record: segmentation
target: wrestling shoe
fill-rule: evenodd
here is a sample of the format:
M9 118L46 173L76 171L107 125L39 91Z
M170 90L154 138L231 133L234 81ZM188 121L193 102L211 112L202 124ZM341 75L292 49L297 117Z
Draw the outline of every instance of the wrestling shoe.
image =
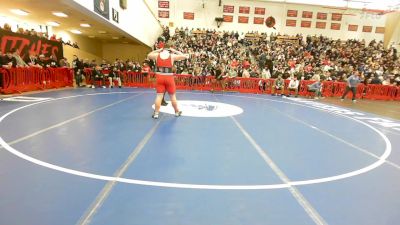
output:
M181 116L182 112L183 111L177 111L179 112L175 112L175 116L177 117Z
M159 114L157 113L153 113L152 118L157 119L159 118Z

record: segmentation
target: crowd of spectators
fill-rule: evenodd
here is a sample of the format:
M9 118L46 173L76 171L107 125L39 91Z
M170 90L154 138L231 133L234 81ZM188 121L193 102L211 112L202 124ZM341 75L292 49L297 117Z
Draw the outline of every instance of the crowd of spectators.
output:
M72 68L74 69L75 75L76 84L78 87L82 86L82 81L84 78L83 74L84 69L92 69L93 79L99 82L102 87L106 82L104 81L108 80L111 88L113 84L112 80L118 80L118 86L121 87L123 82L119 72L129 72L142 73L147 74L152 70L149 64L150 61L147 60L142 63L130 59L124 60L117 58L112 62L103 59L101 63L97 63L96 60L80 59L74 54L72 64ZM92 85L90 86L94 88L96 86Z
M21 67L28 67L45 68L66 67L70 67L68 60L64 57L59 60L54 56L46 57L42 54L37 56L35 52L30 52L28 57L25 59L22 58L18 49L14 48L15 49L8 50L4 55L0 49L0 67L8 69L12 68Z
M57 37L56 34L52 34L51 36L46 32L41 32L37 31L34 29L28 30L30 29L25 29L21 27L18 27L15 33L31 36L35 36L36 37L45 39L53 41L61 42L63 45L67 45L72 47L75 48L79 49L77 42L71 42L70 40L66 41L64 41L61 37ZM6 31L13 32L11 26L7 23L5 23L0 29L2 29Z
M189 74L196 76L216 75L217 70L223 70L218 77L242 77L275 78L281 76L286 79L296 76L299 80L321 80L344 81L356 70L362 73L363 82L367 84L400 85L400 62L395 48L384 48L383 42L372 41L368 44L363 40L335 40L322 36L307 36L297 35L286 40L283 35L277 34L266 35L255 32L250 34L202 29L177 28L172 36L168 27L164 27L164 32L155 44L155 48L161 47L167 41L171 42L177 50L190 54L191 58L176 64L176 74Z
M400 85L400 62L395 48L384 48L383 42L372 41L368 44L363 40L335 40L322 36L306 36L298 35L291 37L286 35L274 34L268 35L264 33L252 32L247 34L236 32L219 31L208 29L200 29L176 28L173 34L166 25L164 31L155 44L153 48L162 48L164 43L169 42L179 51L189 54L191 58L175 63L174 72L178 74L189 74L193 76L215 76L220 81L227 77L233 77L277 78L303 80L320 80L345 81L356 70L360 71L364 84ZM3 54L0 50L0 66L4 68L19 67L36 67L40 68L55 67L71 67L82 75L83 68L90 68L102 71L128 71L149 73L154 67L155 63L149 59L141 63L133 60L123 60L118 58L111 62L75 58L70 65L67 58L57 59L54 55L47 58L43 55L38 56L32 51L26 59L22 59L17 49L12 49ZM49 38L43 33L20 29L17 31L29 35L37 35L44 38ZM3 29L11 30L9 25L5 24ZM49 39L61 40L54 37Z

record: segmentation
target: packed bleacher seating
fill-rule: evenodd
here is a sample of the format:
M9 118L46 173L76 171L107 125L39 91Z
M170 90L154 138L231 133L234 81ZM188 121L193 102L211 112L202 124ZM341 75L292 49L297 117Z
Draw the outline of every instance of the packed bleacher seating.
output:
M304 38L300 35L292 36L277 34L270 35L254 33L242 34L235 32L224 32L212 30L200 29L177 28L170 38L169 31L165 31L155 46L166 41L172 41L178 50L191 55L190 59L178 64L176 71L177 74L213 75L217 65L223 65L225 77L242 77L275 78L281 75L285 78L296 76L301 80L318 79L338 81L345 81L354 69L362 72L365 84L400 85L400 62L395 48L384 49L382 42L373 41L367 44L364 40L334 40L321 36L308 36Z
M302 86L320 80L326 82L346 81L347 77L351 75L354 70L359 70L364 83L363 89L359 91L359 97L368 92L366 85L370 84L400 87L400 62L395 48L384 49L382 42L373 41L369 43L356 40L334 40L321 36L310 36L304 37L300 35L293 36L278 34L268 34L256 32L250 32L246 34L237 32L225 32L207 29L198 29L178 28L172 33L168 27L164 27L164 31L155 44L153 48L162 48L165 42L171 42L176 49L190 55L189 59L176 64L174 72L179 76L182 83L181 88L201 84L212 84L209 88L201 87L202 90L212 89L216 86L233 90L245 82L243 79L258 79L247 83L248 92L252 92L256 89L266 93L273 93L273 80L281 76L285 81L285 88L287 92L289 83L295 76L299 82L297 89L299 94L308 95L307 88ZM37 57L33 54L23 61L17 51L13 50L4 55L0 54L0 61L3 68L22 67L50 68L61 67L72 68L77 86L101 87L119 85L148 87L151 72L154 67L154 62L146 60L142 63L128 59L124 61L118 58L113 62L108 62L104 59L100 64L96 60L80 59L75 55L71 65L65 57L57 61L51 58L46 59L41 56ZM337 91L336 95L324 92L325 96L339 96L338 89L343 92L342 88L325 85L324 89L328 89L332 92ZM392 95L398 96L396 89ZM189 80L186 76L193 77Z

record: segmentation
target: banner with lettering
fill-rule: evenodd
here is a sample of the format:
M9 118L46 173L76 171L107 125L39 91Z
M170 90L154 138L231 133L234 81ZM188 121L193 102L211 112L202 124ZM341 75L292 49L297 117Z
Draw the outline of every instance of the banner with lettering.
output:
M326 27L326 22L318 22L317 20L316 24L316 28L319 29L325 29Z
M159 0L158 3L158 7L160 8L169 9L169 1L165 1Z
M288 19L286 21L286 26L295 27L296 27L296 20L292 20Z
M19 49L20 55L23 59L27 59L29 56L29 52L32 51L36 53L34 54L40 55L42 54L47 58L52 55L56 56L57 60L61 59L63 56L63 47L61 42L55 41L51 41L45 38L40 38L36 36L32 36L28 35L20 34L0 29L0 48L4 54L5 53L10 50L15 49Z
M363 26L362 32L372 32L372 26Z
M312 27L311 26L311 21L301 21L301 27L308 28Z
M385 32L385 27L376 27L375 29L375 33L377 33L384 34Z
M238 23L248 23L249 19L249 17L243 16L239 16L238 19Z
M348 31L357 31L358 29L358 25L354 25L350 24L348 26Z
M317 15L317 19L322 20L326 20L327 18L327 13L318 12Z
M110 10L109 9L109 0L94 0L94 11L100 15L107 19L109 19Z
M331 23L331 29L334 30L340 30L341 28L341 24L339 23Z
M223 15L223 21L226 22L233 22L233 16L229 15Z
M250 12L250 7L240 6L239 9L239 13L244 14L249 14Z
M254 14L261 15L265 15L265 8L255 7Z
M184 12L183 14L183 18L187 20L194 20L194 13L192 12Z
M296 10L287 10L287 17L297 17L298 11Z
M309 11L303 11L302 14L302 18L312 18L313 14L313 12Z
M234 13L234 6L230 5L224 5L223 8L223 12L226 13Z
M254 22L252 23L257 24L264 24L264 18L262 17L254 17Z
M331 20L334 21L341 21L342 19L342 14L340 13L332 13Z
M158 17L161 18L169 18L169 11L161 10L159 10L158 13Z

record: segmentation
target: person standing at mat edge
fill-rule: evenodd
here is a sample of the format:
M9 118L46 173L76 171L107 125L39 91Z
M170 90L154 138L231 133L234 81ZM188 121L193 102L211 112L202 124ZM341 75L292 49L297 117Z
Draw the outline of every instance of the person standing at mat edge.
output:
M358 84L361 82L360 76L360 72L357 70L352 73L354 74L350 76L347 80L347 84L346 89L344 93L341 98L341 100L342 102L350 90L352 91L352 101L355 102L356 102L356 93Z
M154 119L158 119L162 100L164 92L167 91L170 96L171 102L173 107L175 111L175 116L179 116L183 113L178 109L178 105L176 97L176 90L172 68L175 61L178 61L190 58L188 55L176 50L171 47L171 42L167 42L163 48L153 51L147 55L149 59L155 60L156 64L156 89L157 95L155 101L155 110L152 116Z

